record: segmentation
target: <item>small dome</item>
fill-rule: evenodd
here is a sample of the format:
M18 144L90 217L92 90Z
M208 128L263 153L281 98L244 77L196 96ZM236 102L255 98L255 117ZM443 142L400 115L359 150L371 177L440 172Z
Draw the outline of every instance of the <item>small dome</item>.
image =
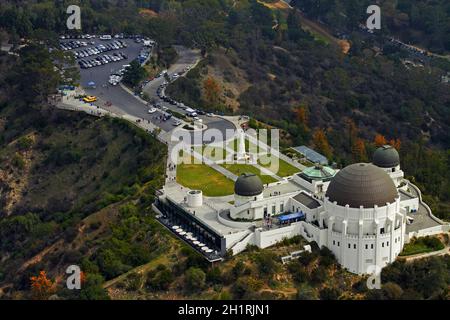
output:
M322 181L331 179L335 174L335 170L327 166L319 165L321 164L317 164L315 165L307 168L302 171L299 175L305 178L312 180L322 180Z
M390 176L382 169L371 164L363 163L358 163L346 167L337 173L330 183L327 190L326 195L332 203L336 201L338 205L344 206L348 204L351 208L358 208L362 206L366 208L371 208L375 206L384 206L388 203L393 203L398 196L396 188Z
M261 180L257 175L249 173L244 173L238 177L235 183L234 190L236 195L245 196L255 196L261 194L263 191L263 184Z
M373 164L379 167L386 168L392 168L398 166L400 163L400 158L398 153L396 149L393 147L389 145L384 145L376 150L374 153L373 158Z

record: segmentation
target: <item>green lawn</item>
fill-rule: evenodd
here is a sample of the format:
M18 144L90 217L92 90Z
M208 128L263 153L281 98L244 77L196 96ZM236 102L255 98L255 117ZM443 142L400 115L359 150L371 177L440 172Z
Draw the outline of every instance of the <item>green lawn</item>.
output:
M272 177L268 175L262 175L259 169L252 165L246 164L222 164L221 166L238 176L244 173L252 173L258 175L261 179L264 184L276 182L277 180Z
M283 177L290 176L301 171L301 170L291 165L285 161L281 159L278 159L278 167L279 167L277 171L273 170L271 170L272 172L280 177ZM258 164L263 167L264 167L270 170L270 162L269 164L265 164L263 165L260 160L264 161L265 162L267 156L263 155L260 155L258 160ZM277 157L272 156L275 161Z
M207 149L205 153L205 148L206 150L207 146L203 146L202 149L203 156L204 156L209 159L216 161L221 160L225 160L228 153L227 151L222 148L218 147L209 147L208 150Z
M431 252L441 250L445 248L444 244L437 238L435 237L426 236L426 237L416 239L412 239L411 242L405 245L402 252L401 251L400 256L406 256L418 254Z
M177 182L188 188L202 190L204 195L213 197L216 196L222 196L234 194L234 182L228 179L220 173L205 164L179 164L177 167Z

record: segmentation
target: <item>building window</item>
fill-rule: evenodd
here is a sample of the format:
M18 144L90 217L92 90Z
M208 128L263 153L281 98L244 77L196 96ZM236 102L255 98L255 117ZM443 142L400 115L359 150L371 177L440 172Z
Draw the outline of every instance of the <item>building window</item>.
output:
M366 251L368 249L368 245L366 243L365 247Z
M395 243L397 243L397 238L395 238Z
M384 227L380 229L380 234L384 234L385 232L385 231Z
M375 248L374 247L373 243L372 245L371 243L371 249Z
M333 240L333 245L335 245L335 240Z
M384 242L382 242L382 247L384 247Z
M280 205L280 212L284 212L284 205L282 202Z
M354 244L354 248L355 250L357 246L355 245L357 244Z
M389 246L389 241L387 241L387 246Z
M272 214L275 215L276 207L274 204L272 207Z
M351 244L349 243L348 245L348 249L350 249L351 248Z
M340 242L338 240L337 244L338 248L340 246Z

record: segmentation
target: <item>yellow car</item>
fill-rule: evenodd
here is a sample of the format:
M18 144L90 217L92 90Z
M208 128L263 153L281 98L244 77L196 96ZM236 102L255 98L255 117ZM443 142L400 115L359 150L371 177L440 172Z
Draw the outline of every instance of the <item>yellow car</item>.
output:
M88 97L84 97L83 100L83 101L87 103L91 103L97 101L97 98L94 96L86 96Z

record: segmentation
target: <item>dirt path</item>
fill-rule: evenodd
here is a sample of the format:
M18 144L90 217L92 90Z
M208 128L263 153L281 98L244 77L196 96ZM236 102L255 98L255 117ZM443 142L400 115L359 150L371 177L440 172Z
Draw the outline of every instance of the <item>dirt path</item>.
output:
M159 265L160 264L167 264L169 261L166 254L159 256L148 263L137 267L132 269L127 272L120 275L115 278L108 281L103 284L103 288L107 289L108 288L112 286L118 282L125 279L128 275L134 273L143 274Z

